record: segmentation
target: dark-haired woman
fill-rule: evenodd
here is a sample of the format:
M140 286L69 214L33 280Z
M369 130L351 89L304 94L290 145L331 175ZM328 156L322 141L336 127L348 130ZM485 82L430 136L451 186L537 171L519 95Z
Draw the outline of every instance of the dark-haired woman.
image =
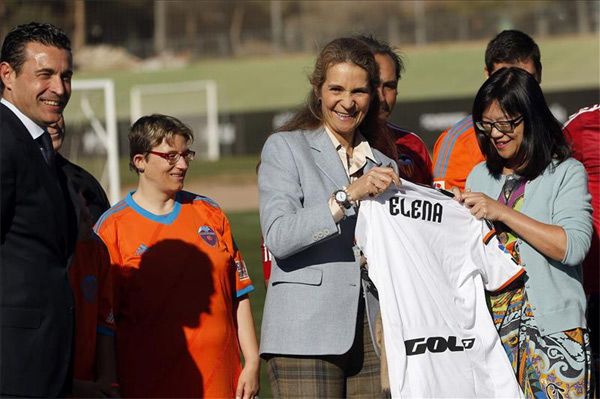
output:
M318 57L310 80L312 87L307 103L280 131L270 136L264 146L258 175L261 226L265 242L272 254L272 272L267 293L262 326L261 353L267 360L268 373L275 397L375 397L381 394L379 366L368 327L361 277L361 254L354 244L354 232L359 201L368 196L377 196L393 184L399 184L395 162L375 148L393 151L393 142L378 125L377 64L370 50L357 39L344 38L334 40L325 46Z
M582 275L581 264L589 247L592 230L590 196L587 190L587 178L583 166L572 158L560 126L548 108L540 88L533 76L517 68L507 68L493 74L480 89L473 105L473 116L480 147L487 159L471 172L467 180L466 192L456 194L475 216L492 222L505 248L525 267L527 274L524 284L490 296L493 317L520 384L527 398L554 397L576 398L590 395L590 349L585 317L586 301L581 281Z

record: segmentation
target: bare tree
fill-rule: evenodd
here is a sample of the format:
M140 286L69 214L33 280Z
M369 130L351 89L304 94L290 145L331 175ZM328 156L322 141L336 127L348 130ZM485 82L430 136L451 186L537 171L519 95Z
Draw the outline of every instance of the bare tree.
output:
M73 46L75 50L79 49L86 45L86 28L85 5L85 0L74 0L73 9Z

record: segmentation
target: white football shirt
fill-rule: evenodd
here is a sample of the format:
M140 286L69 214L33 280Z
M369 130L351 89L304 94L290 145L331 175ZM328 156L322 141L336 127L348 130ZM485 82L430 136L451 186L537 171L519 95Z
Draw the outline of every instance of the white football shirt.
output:
M366 257L369 267L369 275L378 288L381 309L392 397L455 397L465 398L500 397L521 398L522 394L487 307L484 290L495 291L509 284L525 271L517 266L484 222L474 218L466 208L451 198L435 190L403 180L400 190L390 190L376 199L361 202L356 231L356 240Z

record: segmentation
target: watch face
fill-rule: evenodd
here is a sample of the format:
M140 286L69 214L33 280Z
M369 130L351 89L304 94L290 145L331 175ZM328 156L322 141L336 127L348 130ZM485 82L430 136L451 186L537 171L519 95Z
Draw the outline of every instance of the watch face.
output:
M336 201L342 203L346 201L347 199L347 194L343 191L341 190L336 192L335 197Z

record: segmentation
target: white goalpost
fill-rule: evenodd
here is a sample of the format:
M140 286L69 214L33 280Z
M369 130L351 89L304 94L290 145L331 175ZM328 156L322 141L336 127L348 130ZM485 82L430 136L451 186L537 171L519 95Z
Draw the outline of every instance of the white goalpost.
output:
M63 147L65 156L73 162L79 163L97 178L105 189L112 205L118 202L121 196L120 189L118 138L114 82L109 79L99 79L95 80L72 80L72 96L69 105L65 111L65 120L67 133Z
M146 84L133 86L130 91L130 110L131 124L144 115L155 113L173 115L192 127L196 138L193 147L199 157L212 161L220 159L218 124L217 86L216 81L208 80L201 80L198 81L157 84Z

